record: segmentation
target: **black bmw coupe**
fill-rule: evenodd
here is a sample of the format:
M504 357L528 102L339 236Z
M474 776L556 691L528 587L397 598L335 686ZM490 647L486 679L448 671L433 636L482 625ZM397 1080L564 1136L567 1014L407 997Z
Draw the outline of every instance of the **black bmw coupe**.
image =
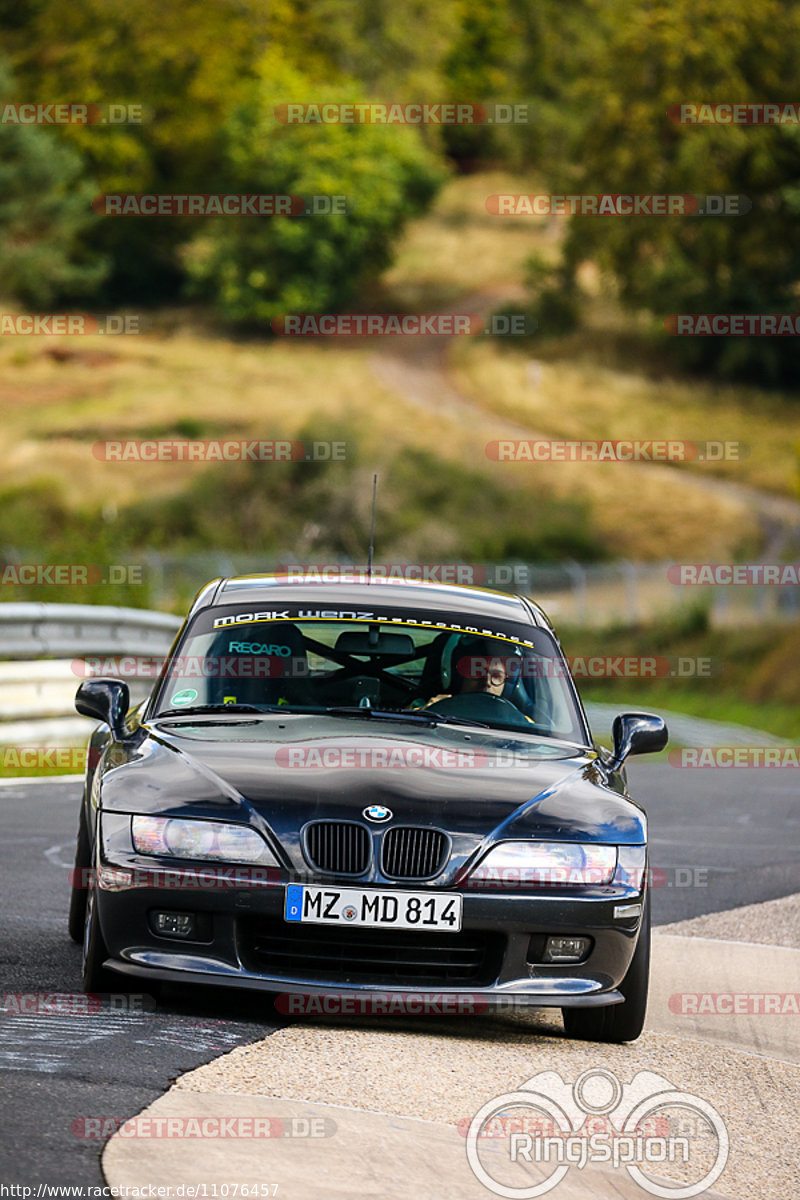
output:
M661 750L668 734L659 716L629 712L616 718L611 752L595 744L556 635L543 611L525 598L472 588L351 578L328 583L275 576L216 579L198 594L146 702L132 709L125 681L99 677L83 681L75 698L78 711L101 722L91 736L72 884L70 934L83 945L83 987L90 992L152 987L160 981L213 984L278 993L287 1011L370 1011L480 1011L491 1007L559 1006L570 1036L613 1042L633 1040L642 1030L647 1000L650 937L646 814L627 792L626 755Z

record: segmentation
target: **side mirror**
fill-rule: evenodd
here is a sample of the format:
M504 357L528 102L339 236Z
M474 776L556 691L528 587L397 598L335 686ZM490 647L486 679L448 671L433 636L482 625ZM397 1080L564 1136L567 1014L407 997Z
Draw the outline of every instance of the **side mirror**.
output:
M624 713L615 717L612 730L613 736L613 756L610 765L611 769L618 769L629 755L635 754L654 753L664 749L668 741L668 731L664 720L657 715L644 713Z
M81 714L104 722L109 725L113 736L117 741L124 740L127 736L124 722L130 703L130 695L127 683L119 679L97 677L85 680L78 688L75 699L75 708Z

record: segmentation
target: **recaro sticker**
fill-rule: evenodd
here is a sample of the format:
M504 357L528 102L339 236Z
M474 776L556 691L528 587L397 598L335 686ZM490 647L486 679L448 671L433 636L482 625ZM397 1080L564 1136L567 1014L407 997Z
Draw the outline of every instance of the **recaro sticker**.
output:
M274 656L287 657L291 655L291 650L289 646L252 642L243 642L237 641L228 643L228 653Z

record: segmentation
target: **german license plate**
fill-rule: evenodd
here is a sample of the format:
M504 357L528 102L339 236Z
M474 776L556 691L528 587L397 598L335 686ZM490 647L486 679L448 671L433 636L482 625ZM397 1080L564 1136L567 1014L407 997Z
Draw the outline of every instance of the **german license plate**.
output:
M289 884L285 889L285 921L292 922L370 927L380 926L406 929L460 931L462 919L462 896L445 893L434 895L428 892L388 891Z

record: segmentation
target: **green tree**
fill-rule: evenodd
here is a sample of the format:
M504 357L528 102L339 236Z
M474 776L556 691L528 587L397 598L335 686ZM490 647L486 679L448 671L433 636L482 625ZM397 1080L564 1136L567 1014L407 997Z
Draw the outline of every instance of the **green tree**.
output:
M98 286L108 267L100 257L90 252L81 244L81 234L93 220L89 205L93 188L83 180L84 165L79 155L41 128L0 122L0 284L3 294L33 308L43 308L62 298L87 295ZM0 96L9 104L14 93L10 70L0 59Z
M95 184L93 194L124 192L160 193L209 191L209 180L218 168L221 126L245 88L273 30L269 0L86 0L78 5L64 5L61 0L40 0L24 9L25 17L4 26L0 39L14 65L20 99L45 103L62 101L140 105L142 123L70 125L48 130L52 138L79 152ZM196 232L195 218L100 217L88 209L91 220L85 234L86 246L108 256L111 266L103 301L157 300L177 293L184 280L178 251Z
M442 64L449 96L457 100L522 105L525 119L508 123L448 127L443 131L446 150L464 169L500 164L516 170L534 168L551 179L563 163L571 129L580 122L572 98L576 82L591 65L598 50L593 38L596 22L586 0L498 0L489 0L479 5L472 0L458 0L458 27Z
M452 98L444 93L441 65L458 31L458 7L462 0L404 0L403 4L393 0L279 0L280 14L272 12L270 48L276 48L278 38L288 50L292 62L316 79L357 79L370 99L401 102L438 101Z
M231 192L335 196L346 197L347 213L331 215L211 218L186 257L197 290L211 299L228 320L244 323L266 322L279 313L336 311L356 297L365 281L375 277L390 261L392 247L406 220L429 205L445 175L439 161L413 128L367 124L283 124L275 117L275 106L288 103L347 103L364 99L359 84L318 84L275 55L266 56L261 66L261 78L249 102L239 107L226 124L220 175Z
M794 99L800 61L800 8L786 0L765 0L745 9L732 0L652 0L644 7L603 0L596 12L606 51L576 87L575 95L585 118L574 146L573 190L582 192L716 194L746 195L753 210L741 216L685 216L572 217L565 249L565 262L573 273L582 259L592 259L615 280L622 300L631 308L648 309L660 320L676 312L795 312L800 265L800 246L796 234L800 202L800 132L796 126L678 125L667 119L667 109L677 103L782 102ZM722 377L745 376L776 382L800 378L797 354L790 338L705 338L673 338L671 347L683 363L712 371Z

